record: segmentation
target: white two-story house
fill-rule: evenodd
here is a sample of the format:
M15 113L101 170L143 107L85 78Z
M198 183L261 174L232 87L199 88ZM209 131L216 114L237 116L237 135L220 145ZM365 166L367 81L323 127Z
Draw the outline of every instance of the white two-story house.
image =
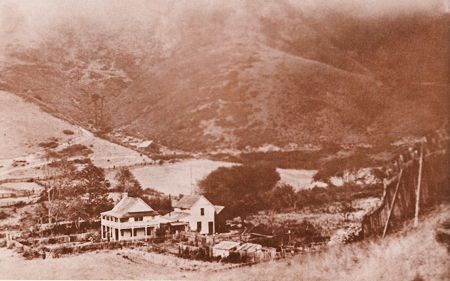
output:
M130 197L129 198L126 194L112 210L101 213L101 236L104 240L108 239L112 241L119 241L137 239L146 239L144 238L154 237L156 229L160 227L161 222L167 222L162 217L140 198Z
M173 224L182 223L188 226L191 231L195 231L204 234L211 234L216 233L215 216L223 210L223 206L214 205L202 195L185 195L179 200L172 203L174 210L163 217L168 220Z

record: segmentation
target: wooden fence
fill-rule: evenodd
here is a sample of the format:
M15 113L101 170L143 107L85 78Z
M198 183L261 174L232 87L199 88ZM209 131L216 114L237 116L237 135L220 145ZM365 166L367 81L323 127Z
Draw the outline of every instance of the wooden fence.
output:
M429 139L414 150L410 150L412 157L407 161L402 161L404 156L400 156L400 161L394 161L395 167L394 175L384 179L384 192L382 198L382 202L379 207L365 215L362 222L363 237L385 236L390 232L402 225L406 220L414 218L414 225L417 226L420 212L438 203L449 194L449 172L448 137L446 136L441 138L437 137L431 140Z

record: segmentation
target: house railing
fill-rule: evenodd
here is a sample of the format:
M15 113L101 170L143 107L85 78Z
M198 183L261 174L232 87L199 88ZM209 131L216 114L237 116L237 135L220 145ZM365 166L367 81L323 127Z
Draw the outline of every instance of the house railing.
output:
M155 221L134 221L122 222L118 222L106 220L102 220L101 223L102 225L111 227L119 229L122 228L137 228L154 227L159 226L159 222Z

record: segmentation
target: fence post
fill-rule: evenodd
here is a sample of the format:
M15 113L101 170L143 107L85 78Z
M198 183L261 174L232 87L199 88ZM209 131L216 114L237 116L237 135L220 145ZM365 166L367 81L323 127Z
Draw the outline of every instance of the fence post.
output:
M382 238L384 238L387 232L387 231L389 224L390 219L392 214L397 196L401 180L402 180L403 168L400 171L398 180L395 191L389 211L388 216L383 232Z
M423 160L423 144L420 149L419 169L418 174L418 179L416 191L415 213L414 222L414 227L417 227L418 225L418 219L420 207L420 203L421 183L422 178Z

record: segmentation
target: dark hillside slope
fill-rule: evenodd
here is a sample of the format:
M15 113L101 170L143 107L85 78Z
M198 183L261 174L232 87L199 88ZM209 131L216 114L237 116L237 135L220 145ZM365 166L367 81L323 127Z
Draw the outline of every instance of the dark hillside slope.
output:
M150 24L130 24L114 30L82 19L56 28L50 36L32 47L9 46L10 63L0 68L0 88L24 96L31 95L54 111L85 126L106 127L157 140L166 145L187 150L209 150L217 148L239 148L269 144L284 146L290 143L302 144L326 142L351 143L373 143L391 141L405 136L418 135L441 126L447 119L449 107L448 38L448 15L433 15L413 14L394 17L359 18L329 10L319 18L308 15L288 1L232 1L212 4L207 8L191 6L178 2L162 16L149 11L148 17L154 19ZM100 107L99 97L103 97L105 103Z
M139 78L115 101L117 114L113 114L113 123L123 125L128 130L143 134L149 134L165 141L176 147L191 149L201 149L202 147L229 146L241 148L247 145L256 146L266 143L285 145L290 142L297 143L311 142L316 138L343 140L347 134L356 133L362 136L365 132L365 124L369 123L373 117L373 107L379 107L377 95L380 91L375 80L366 76L345 71L320 62L289 54L258 43L251 44L225 43L186 52L179 52L163 63L155 65Z

